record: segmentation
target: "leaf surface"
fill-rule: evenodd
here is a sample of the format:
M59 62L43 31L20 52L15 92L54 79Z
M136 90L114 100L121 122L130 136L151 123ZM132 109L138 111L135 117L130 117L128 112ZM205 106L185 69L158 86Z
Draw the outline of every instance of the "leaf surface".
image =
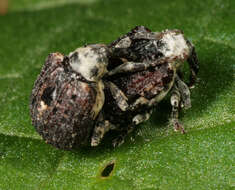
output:
M139 189L143 190L158 189L232 189L235 184L232 177L232 165L234 165L234 151L233 134L235 123L235 77L234 73L235 65L235 29L234 25L235 15L235 2L231 0L208 0L189 3L185 0L169 0L161 1L147 0L143 1L131 0L126 1L114 0L105 1L101 0L77 1L73 0L45 1L15 0L11 1L8 14L0 17L0 162L0 189L93 189L101 190L106 189ZM151 119L138 127L134 133L130 134L122 146L114 149L110 145L108 136L99 147L82 149L75 151L64 151L58 150L46 144L36 132L31 124L29 113L29 97L35 80L40 71L46 57L50 52L60 52L67 54L76 48L85 44L96 43L109 43L128 31L136 25L144 25L155 31L160 31L166 29L181 29L194 44L197 51L200 63L199 82L192 92L192 108L182 113L179 118L184 124L187 134L183 135L174 132L172 127L167 124L171 109L168 97L162 101L155 110ZM114 168L110 176L105 178L101 177L102 170L110 163L114 163Z

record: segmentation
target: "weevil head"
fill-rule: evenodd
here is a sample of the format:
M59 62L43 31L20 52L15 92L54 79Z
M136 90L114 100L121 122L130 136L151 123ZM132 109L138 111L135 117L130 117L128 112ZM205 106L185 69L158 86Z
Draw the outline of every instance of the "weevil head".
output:
M184 35L182 31L178 30L166 30L160 33L155 33L156 37L157 40L158 38L158 44L160 44L158 48L158 49L163 55L164 59L168 61L173 63L174 61L174 65L171 65L177 69L184 64L184 63L188 58L190 56L191 50L192 49L190 45Z
M166 30L160 33L155 33L156 37L163 45L159 49L164 56L167 61L171 63L171 65L176 71L180 69L186 62L187 61L189 65L190 73L190 80L188 84L188 85L191 89L194 85L196 81L197 75L199 68L199 63L195 49L194 45L185 37L182 31L178 30Z
M79 48L69 54L69 63L72 69L76 72L83 76L86 80L95 82L99 80L107 73L108 57L108 49L106 45L102 44L92 44L94 45L90 45Z

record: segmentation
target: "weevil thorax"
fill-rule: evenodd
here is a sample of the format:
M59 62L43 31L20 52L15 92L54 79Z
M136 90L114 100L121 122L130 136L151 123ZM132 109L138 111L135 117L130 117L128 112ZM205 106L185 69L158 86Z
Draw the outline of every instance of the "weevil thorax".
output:
M93 44L95 45L90 45L83 47L77 49L69 54L69 63L72 69L76 72L83 76L86 80L94 82L96 82L101 79L103 75L107 72L108 58L108 51L106 46L102 44Z
M164 56L165 57L170 59L173 64L174 62L174 67L179 68L188 57L191 51L191 46L190 48L182 32L178 30L166 30L160 33L156 33L156 35L160 35L161 36L159 40L163 45L159 48L159 50ZM177 61L175 64L174 61L175 60Z
M96 89L97 94L96 96L96 100L93 106L92 111L92 115L93 119L95 119L99 113L104 103L104 95L103 88L104 90L104 85L101 79L103 75L107 73L108 58L108 50L106 46L107 45L99 44L94 44L76 49L75 51L69 54L69 63L73 71L80 74L82 76L88 81L94 82L93 85Z

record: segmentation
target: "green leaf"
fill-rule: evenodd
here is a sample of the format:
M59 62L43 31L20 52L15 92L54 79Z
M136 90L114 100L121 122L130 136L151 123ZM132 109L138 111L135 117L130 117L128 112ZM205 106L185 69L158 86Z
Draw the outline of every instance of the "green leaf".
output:
M234 153L235 100L235 77L234 73L235 65L235 29L234 25L235 13L235 0L209 0L189 2L185 0L165 1L148 0L142 1L138 0L91 0L87 1L81 0L53 0L49 1L43 0L34 1L24 0L10 1L8 14L0 16L0 161L0 189L88 189L123 189L127 190L132 189L148 190L153 189L232 189L235 185L232 175L232 167L234 163ZM29 98L33 84L48 54L57 51L66 54L80 46L91 43L109 43L128 31L136 25L144 25L155 31L177 28L183 30L185 34L194 44L198 53L200 64L199 83L192 92L192 108L182 113L180 117L188 133L184 135L174 132L168 123L171 107L167 98L157 106L150 120L137 127L136 131L130 134L123 145L115 149L110 146L109 135L98 148L86 148L75 151L64 151L58 150L46 144L36 132L31 124L29 113ZM113 163L114 167L109 177L101 177L102 172L106 166Z

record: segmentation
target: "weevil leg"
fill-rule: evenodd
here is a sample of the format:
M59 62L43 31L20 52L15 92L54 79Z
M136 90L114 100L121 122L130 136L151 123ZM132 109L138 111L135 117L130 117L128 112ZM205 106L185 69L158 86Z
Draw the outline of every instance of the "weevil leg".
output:
M108 74L109 76L120 73L131 72L142 71L147 69L147 68L151 66L150 64L143 62L126 62L118 66L112 70L108 72Z
M92 135L91 142L91 146L95 146L99 145L100 141L103 139L104 135L108 130L109 132L110 127L108 121L106 120L102 122L98 122L98 123L95 127Z
M134 110L140 106L143 105L147 105L149 102L150 101L143 97L139 97L133 104L129 105L127 101L128 101L128 99L122 91L122 90L117 87L114 83L110 82L105 82L106 87L108 87L109 88L111 93L119 108L123 111L127 111L127 109Z
M171 88L171 86L169 86L169 88L167 90L163 91L159 94L157 95L153 98L149 100L144 97L139 97L134 103L129 106L130 110L134 110L138 108L139 106L143 106L143 105L149 108L156 106L158 102L159 102L163 99L161 98L164 98L170 90Z
M99 145L99 144L103 138L105 134L106 133L110 130L113 130L117 128L115 125L111 124L108 120L104 120L103 115L101 112L97 121L96 127L95 125L91 140L91 146L95 146Z
M126 136L134 130L134 125L132 124L130 125L120 132L120 134L114 139L113 139L112 143L113 147L115 147L119 146L123 144L126 137Z
M132 121L133 121L133 123L129 125L128 126L128 127L122 130L121 131L120 135L116 138L114 139L112 143L113 147L115 147L119 146L124 143L124 141L127 135L132 132L135 128L135 126L149 119L152 113L152 110L148 111L144 112L146 113L139 114L134 117ZM120 129L120 128L121 127L117 128Z
M126 111L128 109L129 105L128 102L127 104L128 99L125 95L114 83L110 82L105 82L106 87L108 87L109 88L112 95L115 101L118 106L122 111Z
M172 88L172 86L174 86L173 82L174 82L173 80L172 83L169 85L168 86L165 90L163 90L153 98L149 100L148 106L150 107L154 107L155 106L169 93Z
M190 92L189 87L182 81L178 75L176 75L175 82L175 84L180 94L180 107L186 109L190 108L191 107L191 103Z
M144 97L138 97L140 98L136 99L134 103L129 106L130 110L132 110L132 111L136 109L140 106L147 105L149 104L149 100Z
M183 127L179 122L178 117L179 117L180 101L180 93L178 88L176 87L178 86L174 86L174 88L172 92L171 99L170 99L172 107L171 120L171 124L172 122L175 131L181 131L184 135L185 131Z
M191 54L188 59L187 62L189 63L190 71L190 78L189 85L188 83L189 88L193 88L196 82L197 76L199 69L199 63L198 58L196 53L195 48L191 42L188 42L188 43L191 47L192 48L191 53Z
M143 122L148 120L150 117L152 113L152 109L149 111L147 111L141 114L137 114L132 120L135 125L137 125Z
M158 94L153 98L149 100L144 97L142 97L142 96L137 99L134 103L129 106L130 108L130 110L134 110L138 108L139 106L143 106L144 105L149 108L156 106L158 102L160 102L167 94L171 89L171 85L170 85L167 90L163 91Z

